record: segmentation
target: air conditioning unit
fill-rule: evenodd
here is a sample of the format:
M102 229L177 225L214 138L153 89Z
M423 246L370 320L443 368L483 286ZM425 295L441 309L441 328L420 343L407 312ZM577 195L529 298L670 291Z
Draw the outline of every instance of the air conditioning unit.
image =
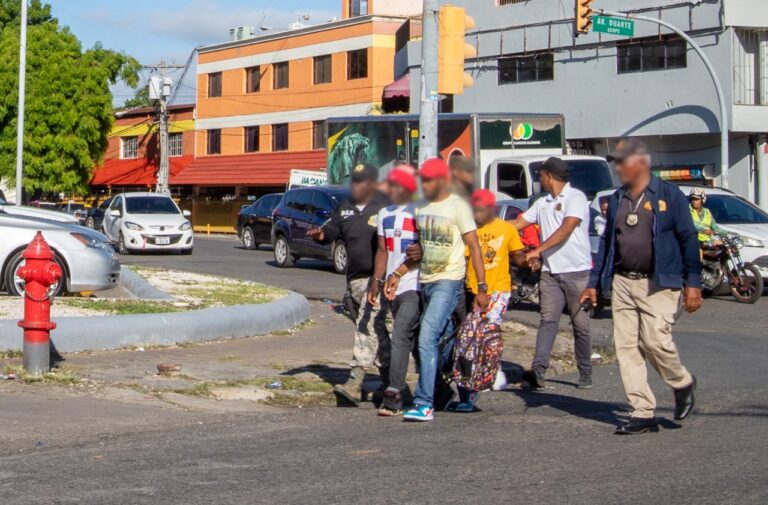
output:
M242 26L230 29L230 37L232 41L242 40L252 38L255 36L255 31L254 27L250 26Z

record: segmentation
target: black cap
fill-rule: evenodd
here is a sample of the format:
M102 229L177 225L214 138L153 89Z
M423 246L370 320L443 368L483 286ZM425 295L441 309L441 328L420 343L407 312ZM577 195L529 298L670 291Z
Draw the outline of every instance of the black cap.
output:
M555 157L550 157L541 165L541 170L546 171L557 179L564 181L568 181L570 178L570 170L566 162L559 158Z
M620 140L613 151L606 156L607 161L612 162L614 161L621 162L633 155L646 155L650 154L647 146L641 139L634 137L629 137Z
M351 176L351 181L355 182L378 181L378 169L374 166L368 163L364 163L356 166L353 170Z

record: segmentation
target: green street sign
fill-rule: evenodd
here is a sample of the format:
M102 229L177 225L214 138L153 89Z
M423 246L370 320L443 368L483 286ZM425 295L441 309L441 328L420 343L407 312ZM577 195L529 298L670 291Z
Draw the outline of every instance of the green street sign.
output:
M634 20L607 16L596 15L592 17L593 23L593 30L596 32L630 37L634 36L634 30L635 24Z

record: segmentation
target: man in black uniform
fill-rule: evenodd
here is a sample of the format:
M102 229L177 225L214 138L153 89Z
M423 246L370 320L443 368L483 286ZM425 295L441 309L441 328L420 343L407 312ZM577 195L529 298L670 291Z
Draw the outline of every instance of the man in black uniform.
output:
M341 203L324 227L308 230L307 235L320 243L329 244L342 239L347 249L347 273L348 291L354 303L358 306L350 377L346 383L335 385L334 392L337 396L357 406L362 398L362 386L366 368L377 366L383 382L387 383L390 354L390 343L385 322L386 312L367 302L367 293L371 282L381 281L372 279L374 255L377 249L377 216L380 210L388 204L385 196L377 191L378 170L371 165L363 164L356 166L351 175L351 199Z

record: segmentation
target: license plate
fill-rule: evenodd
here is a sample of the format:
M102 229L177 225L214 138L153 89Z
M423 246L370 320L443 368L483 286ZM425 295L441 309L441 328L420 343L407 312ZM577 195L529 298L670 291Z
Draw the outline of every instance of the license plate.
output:
M158 245L169 245L170 243L170 237L156 237L155 242Z

